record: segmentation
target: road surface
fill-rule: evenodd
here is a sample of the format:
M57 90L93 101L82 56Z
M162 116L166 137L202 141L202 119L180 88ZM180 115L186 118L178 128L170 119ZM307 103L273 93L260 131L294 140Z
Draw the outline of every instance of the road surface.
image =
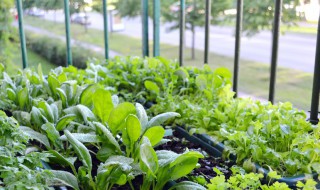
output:
M315 51L316 43L316 35L288 33L280 36L279 47L278 65L284 67L291 68L307 72L312 73L314 68ZM251 38L246 37L242 37L240 58L243 59L269 64L271 59L271 45L272 39L271 32L265 31ZM234 56L234 32L232 27L223 27L211 26L210 33L210 51L222 55L232 57ZM141 22L139 18L135 18L133 19L124 19L125 30L118 32L133 37L141 38ZM160 34L161 43L165 43L173 45L179 45L179 31L175 30L170 32L166 31L169 25L162 24ZM92 23L90 27L103 30L103 18L101 14L95 13L89 13L89 16ZM196 48L203 50L204 48L204 28L196 28ZM187 31L186 34L186 45L191 48L191 32ZM56 20L62 22L64 18L62 10L56 14ZM45 17L46 19L53 20L54 18L53 13L49 12ZM150 40L152 40L152 23L150 19L149 25L150 29Z

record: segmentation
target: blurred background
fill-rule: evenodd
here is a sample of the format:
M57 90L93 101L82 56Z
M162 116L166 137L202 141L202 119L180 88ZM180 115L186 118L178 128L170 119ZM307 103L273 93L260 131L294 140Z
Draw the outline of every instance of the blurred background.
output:
M310 103L315 54L317 25L320 7L319 0L284 0L282 9L281 22L281 34L279 42L279 49L276 91L276 101L291 101L296 107L306 110L310 110ZM272 36L272 28L274 13L274 0L256 1L244 0L243 15L243 24L240 61L239 86L240 96L249 96L264 100L268 98ZM28 61L31 67L36 67L39 63L46 72L58 65L65 65L65 32L63 4L63 0L23 0L24 20L28 52ZM74 65L84 69L88 56L103 59L104 47L102 5L102 0L70 0L71 35L73 48ZM109 48L111 57L118 55L129 56L142 56L142 47L141 0L108 0ZM210 44L209 64L212 68L226 67L233 71L236 10L236 0L212 0L211 11ZM1 0L0 7L0 62L4 64L8 72L14 73L21 68L21 55L19 46L18 17L14 0ZM205 0L186 0L185 66L203 67L203 62L205 11ZM180 1L174 0L161 0L160 55L165 58L174 59L179 58L179 17ZM150 48L152 53L152 29L153 1L149 0L149 30Z

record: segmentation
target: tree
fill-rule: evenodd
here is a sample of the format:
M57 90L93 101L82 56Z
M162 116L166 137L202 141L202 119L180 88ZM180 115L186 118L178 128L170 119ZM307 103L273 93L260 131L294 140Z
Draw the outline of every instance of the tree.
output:
M186 30L190 30L192 33L192 46L191 51L192 59L195 59L195 37L196 33L195 26L204 26L205 22L205 0L200 1L198 0L186 0L186 24L185 26ZM172 24L169 30L173 30L179 28L180 10L179 12L180 6L179 1L175 0L168 0L164 1L161 1L161 14L163 22L167 22ZM141 0L129 0L125 1L119 1L115 3L116 8L119 12L122 17L134 17L140 15L141 7ZM211 15L213 22L218 22L220 17L223 15L223 11L230 7L231 1L229 0L213 0L211 6ZM149 14L151 18L153 14L152 3L149 3Z
M274 0L266 0L262 1L252 1L244 3L243 12L244 12L243 17L243 30L245 34L251 36L263 30L271 30L273 25L274 14L274 10L275 6ZM283 25L290 26L296 24L296 21L300 18L297 14L296 10L296 6L299 5L299 0L284 0L283 2L282 9L281 22Z
M10 42L9 40L11 32L11 24L13 15L10 13L10 9L15 6L13 0L2 0L2 1L0 4L0 63L2 62L4 63L8 61L10 57Z

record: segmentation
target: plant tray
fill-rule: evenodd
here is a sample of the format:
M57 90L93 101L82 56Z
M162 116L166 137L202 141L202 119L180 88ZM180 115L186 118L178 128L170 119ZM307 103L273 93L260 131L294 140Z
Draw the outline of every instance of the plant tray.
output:
M206 134L199 134L191 135L182 127L176 127L175 129L188 140L197 143L202 147L207 150L207 152L213 156L218 157L222 157L224 149L225 149L224 144L216 141ZM298 181L306 181L306 179L310 178L310 175L311 175L314 180L318 183L316 187L320 190L320 182L318 178L319 174L315 173L311 174L303 175L305 174L303 174L290 177L283 177L279 179L277 179L274 181L282 182L286 183L289 187L294 188L296 188L296 185ZM270 171L266 169L255 163L254 172L258 173L262 173L264 176L263 182L267 182L267 176L269 172ZM236 155L230 155L229 159L233 160L236 160Z

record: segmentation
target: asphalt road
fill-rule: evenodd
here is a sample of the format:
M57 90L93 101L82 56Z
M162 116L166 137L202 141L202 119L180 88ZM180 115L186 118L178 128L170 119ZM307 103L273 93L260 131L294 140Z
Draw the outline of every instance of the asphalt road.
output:
M316 35L300 34L289 33L280 36L279 45L278 65L284 67L291 68L312 73L314 68L315 51L316 43ZM241 48L241 59L251 60L263 63L270 63L271 57L271 46L272 39L271 32L264 31L259 34L250 38L246 37L242 37ZM234 55L234 29L230 27L223 27L211 26L210 33L210 51L222 55L233 57ZM139 18L135 18L133 19L124 19L125 30L118 32L133 37L141 38L141 22ZM168 25L162 24L160 34L161 42L174 45L179 45L179 31L175 30L170 32L167 31ZM103 30L103 16L97 13L89 13L89 16L92 23L90 27ZM196 28L196 49L204 49L204 28ZM186 45L191 48L191 32L187 31L186 34ZM62 12L58 12L56 15L56 20L63 22L64 17ZM54 15L51 11L44 17L53 21ZM152 23L150 20L149 24L150 30L149 35L152 40Z

